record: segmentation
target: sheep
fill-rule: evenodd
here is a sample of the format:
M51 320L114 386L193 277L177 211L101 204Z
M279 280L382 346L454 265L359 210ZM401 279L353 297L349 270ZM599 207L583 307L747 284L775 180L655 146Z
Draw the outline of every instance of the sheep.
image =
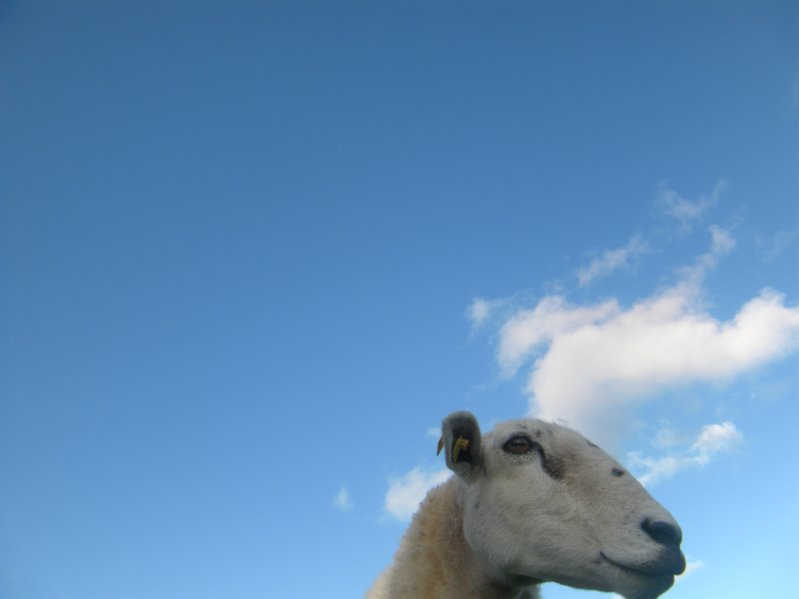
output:
M476 418L469 412L454 412L443 420L439 450L446 449L446 464L456 475L428 492L404 536L391 564L367 592L365 599L537 599L541 582L552 581L578 588L615 592L629 599L653 599L668 590L686 565L680 547L682 532L676 521L618 462L580 434L563 426L534 419L513 420L497 425L493 431L482 437Z

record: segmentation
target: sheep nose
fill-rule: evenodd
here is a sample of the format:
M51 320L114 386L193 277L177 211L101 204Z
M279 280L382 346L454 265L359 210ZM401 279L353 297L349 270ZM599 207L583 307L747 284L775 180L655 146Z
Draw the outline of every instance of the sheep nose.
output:
M680 545L682 538L682 533L680 528L676 523L662 520L654 520L647 517L641 522L641 528L655 541L664 545Z

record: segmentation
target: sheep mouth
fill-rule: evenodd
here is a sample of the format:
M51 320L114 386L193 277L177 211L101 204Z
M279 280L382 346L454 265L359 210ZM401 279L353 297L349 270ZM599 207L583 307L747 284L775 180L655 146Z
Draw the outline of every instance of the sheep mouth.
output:
M651 563L628 565L615 561L607 556L604 552L600 552L601 557L619 571L625 574L633 584L634 592L621 593L629 599L655 599L672 587L675 579L674 568L657 567Z
M685 559L681 551L676 550L664 552L658 559L634 564L624 563L615 560L608 556L604 551L600 551L600 554L603 559L616 567L629 573L641 576L657 578L664 577L670 577L681 574L685 568Z
M674 574L663 570L655 571L646 566L633 567L619 563L607 557L604 553L600 552L601 557L608 563L631 579L627 584L632 583L632 589L613 589L628 599L655 599L672 587L675 579Z

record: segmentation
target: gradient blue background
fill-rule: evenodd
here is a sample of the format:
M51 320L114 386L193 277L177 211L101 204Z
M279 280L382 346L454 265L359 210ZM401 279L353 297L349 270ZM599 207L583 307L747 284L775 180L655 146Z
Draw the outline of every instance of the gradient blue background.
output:
M394 3L0 1L0 513L0 596L12 599L171 599L360 596L389 559L405 526L384 513L387 480L419 464L438 465L427 430L453 409L472 408L485 423L526 413L523 376L498 383L491 335L472 335L464 312L474 298L545 293L593 255L641 233L656 241L634 275L614 275L584 290L568 282L566 295L578 303L614 296L625 305L661 286L665 277L707 249L705 229L680 236L653 201L662 180L694 199L724 177L731 185L709 220L734 230L738 246L708 280L714 317L725 320L765 285L782 291L792 307L799 301L799 242L790 243L775 259L763 258L774 234L799 230L799 13L795 2L634 4L429 2ZM687 554L705 565L676 584L670 598L790 596L799 516L795 456L797 356L793 354L727 384L674 388L637 412L695 429L722 414L735 420L746 441L738 452L660 484L654 493L684 524ZM588 597L590 593L546 585L545 598ZM336 510L332 498L346 486L353 508ZM623 439L625 449L641 447L643 439Z

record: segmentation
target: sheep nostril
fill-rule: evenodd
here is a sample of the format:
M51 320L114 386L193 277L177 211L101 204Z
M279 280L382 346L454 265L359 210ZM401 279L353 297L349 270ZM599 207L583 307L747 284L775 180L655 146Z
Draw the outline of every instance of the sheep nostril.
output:
M675 523L659 520L653 520L649 518L645 518L641 523L641 527L652 539L661 544L668 545L680 545L682 538L682 534L680 528Z

